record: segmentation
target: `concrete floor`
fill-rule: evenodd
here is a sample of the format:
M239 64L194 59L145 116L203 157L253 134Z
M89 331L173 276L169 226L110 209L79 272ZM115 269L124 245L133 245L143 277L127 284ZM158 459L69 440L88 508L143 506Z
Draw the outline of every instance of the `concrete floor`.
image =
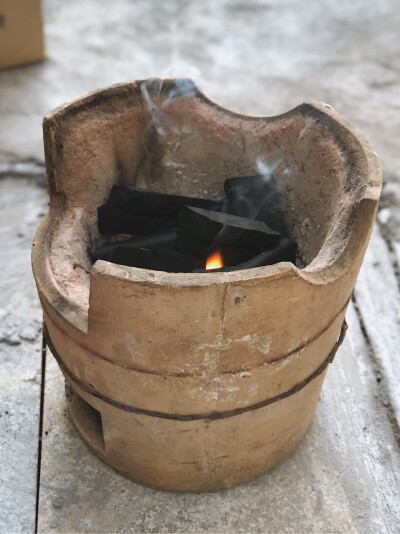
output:
M47 53L45 62L0 72L0 309L0 532L6 532L45 532L400 532L400 432L399 316L400 212L400 31L400 13L397 0L301 1L147 1L43 0ZM169 74L192 75L207 95L221 104L246 113L268 115L281 113L307 100L326 101L354 122L365 132L381 157L385 183L378 221L348 315L349 333L328 373L315 421L299 447L286 462L250 483L216 494L171 494L143 488L125 480L91 454L79 438L67 416L61 376L50 354L41 355L41 313L30 270L29 253L34 231L47 208L41 126L42 116L50 109L89 90L122 81ZM39 429L42 409L42 448L39 455Z

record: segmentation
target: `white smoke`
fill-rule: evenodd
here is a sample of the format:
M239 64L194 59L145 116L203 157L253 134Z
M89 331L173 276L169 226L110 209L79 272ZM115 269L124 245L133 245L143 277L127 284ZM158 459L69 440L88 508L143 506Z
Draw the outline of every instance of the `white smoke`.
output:
M313 119L312 117L308 117L306 123L306 124L303 128L299 133L298 138L300 140L302 139L306 131L310 128L313 123Z
M258 157L256 160L256 165L258 173L258 174L262 175L265 179L266 180L271 179L273 173L278 166L279 165L279 161L278 161L274 163L270 164L266 161L265 157Z

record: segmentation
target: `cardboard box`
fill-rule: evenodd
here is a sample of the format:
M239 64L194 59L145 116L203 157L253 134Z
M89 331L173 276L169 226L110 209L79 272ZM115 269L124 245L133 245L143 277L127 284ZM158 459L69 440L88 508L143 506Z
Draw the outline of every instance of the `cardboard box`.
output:
M41 11L41 0L0 0L0 69L32 62L40 60L44 58L44 46L43 31Z

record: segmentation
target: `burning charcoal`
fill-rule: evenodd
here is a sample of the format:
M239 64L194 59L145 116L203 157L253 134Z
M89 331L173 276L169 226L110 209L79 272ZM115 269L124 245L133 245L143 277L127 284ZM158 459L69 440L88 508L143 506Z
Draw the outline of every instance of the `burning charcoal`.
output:
M155 250L176 250L177 231L173 229L166 231L144 235L123 240L108 242L101 246L95 249L91 256L92 261L93 263L99 259L108 260L109 255L114 249L122 246L126 248L141 248Z
M249 260L253 257L255 253L254 249L252 249L230 245L218 245L218 249L217 249L220 253L223 261L223 265L228 266L233 266L244 262ZM207 257L213 252L213 246L207 254Z
M208 211L199 208L185 207L179 216L178 235L178 250L202 258L207 256L211 248L222 248L235 247L252 250L254 254L264 249L274 247L280 238L279 232L271 229L264 222L213 211Z
M281 262L292 262L295 266L296 260L296 243L289 238L282 237L275 248L265 251L246 262L245 262L240 265L236 265L232 267L226 267L227 271L243 269L247 269L260 266L272 265Z
M174 272L192 272L196 267L196 260L191 256L167 250L151 250L140 248L136 248L120 246L116 248L109 254L108 261L117 264L161 271Z
M226 266L221 268L205 270L207 269L197 269L192 272L202 273L207 272L227 272L240 270L269 265L285 261L286 262L291 262L295 265L296 257L296 243L290 239L282 237L273 249L263 252L247 261L237 265L231 266Z
M244 217L253 218L264 222L270 227L276 230L286 237L289 237L280 195L275 180L272 175L264 175L261 174L252 176L232 178L225 181L224 188L227 200L224 210L228 213Z
M108 202L98 208L98 223L100 233L116 233L120 232L136 234L143 234L172 228L177 225L177 217L184 206L188 205L205 209L221 209L222 204L212 200L180 196L140 190L118 185L113 185Z

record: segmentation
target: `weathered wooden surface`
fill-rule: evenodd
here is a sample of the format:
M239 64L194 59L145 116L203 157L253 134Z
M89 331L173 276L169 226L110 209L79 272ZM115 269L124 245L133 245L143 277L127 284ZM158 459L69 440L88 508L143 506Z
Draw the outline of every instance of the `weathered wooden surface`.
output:
M37 186L34 181L22 180L16 182L12 179L1 179L0 185L0 388L0 532L32 532L35 527L37 468L41 374L41 336L42 314L36 295L30 263L30 247L35 227L39 222L46 207L45 191Z
M370 245L365 257L363 266L359 276L355 292L355 297L367 338L374 356L373 362L384 398L390 412L395 419L394 424L400 425L400 367L398 357L400 353L400 303L399 280L396 276L391 262L389 250L376 225L372 233Z

